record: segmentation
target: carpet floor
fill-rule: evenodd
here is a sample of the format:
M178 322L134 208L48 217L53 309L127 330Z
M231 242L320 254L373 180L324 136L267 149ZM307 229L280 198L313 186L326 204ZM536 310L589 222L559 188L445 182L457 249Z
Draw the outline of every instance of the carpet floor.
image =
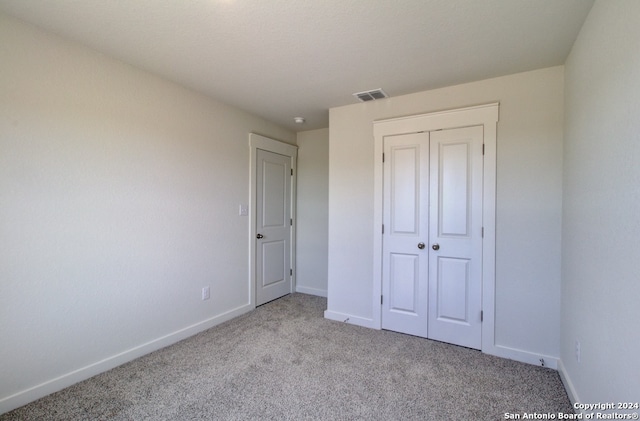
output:
M574 413L557 371L486 355L478 351L388 331L378 331L323 319L327 299L301 294L293 294L262 306L249 313L0 416L0 420L282 420L504 420L506 413L519 414Z

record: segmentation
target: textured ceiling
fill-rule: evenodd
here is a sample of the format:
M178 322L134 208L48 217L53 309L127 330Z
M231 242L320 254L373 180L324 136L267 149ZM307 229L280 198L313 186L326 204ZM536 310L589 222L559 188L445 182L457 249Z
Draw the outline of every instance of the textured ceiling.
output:
M391 97L414 92L563 64L594 0L91 0L0 0L0 10L21 19L199 91L296 131L328 127L328 108L357 102L351 93L382 87ZM294 116L304 116L307 121L303 126L293 124Z

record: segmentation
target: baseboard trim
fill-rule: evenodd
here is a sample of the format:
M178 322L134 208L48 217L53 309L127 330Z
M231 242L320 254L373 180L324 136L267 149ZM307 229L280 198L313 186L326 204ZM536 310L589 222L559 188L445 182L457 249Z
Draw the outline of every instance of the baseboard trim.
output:
M581 402L572 381L571 380L561 359L558 362L558 371L562 382L564 386L570 400L573 405L579 402ZM585 411L580 410L576 410L580 413Z
M560 358L544 354L538 354L514 348L498 345L495 345L481 349L484 353L516 361L538 366L542 365L540 359L544 359L544 366L554 370L558 370L558 362ZM368 328L379 330L373 319L369 319L356 316L350 314L326 310L323 315L327 319L356 325Z
M326 298L327 296L327 290L325 289L320 289L302 286L296 286L296 292L301 293L317 296L323 297Z
M540 360L543 359L545 367L557 370L558 366L558 357L543 354L539 354L514 348L498 345L494 345L485 349L483 348L482 352L492 355L517 361L533 365L541 366L542 364Z
M140 345L120 353L96 362L12 395L0 399L0 414L6 413L36 400L116 367L152 352L168 346L250 311L255 308L248 304L241 306L216 316Z
M324 313L324 317L327 319L346 323L369 328L373 329L377 329L374 324L374 320L360 317L349 314L327 310Z

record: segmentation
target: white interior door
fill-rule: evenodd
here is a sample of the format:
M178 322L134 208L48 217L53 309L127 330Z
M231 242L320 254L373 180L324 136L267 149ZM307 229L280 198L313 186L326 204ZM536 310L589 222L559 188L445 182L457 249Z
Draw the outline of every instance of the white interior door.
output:
M482 346L481 322L482 296L482 187L483 159L482 154L483 126L470 127L432 132L430 143L430 224L429 293L429 338L478 349Z
M482 267L482 187L483 159L482 154L483 132L482 126L471 127L384 137L383 204L383 223L382 328L474 348L481 349Z
M429 132L384 137L384 188L383 279L382 328L419 336L427 337L428 297L428 251L424 245L428 240L429 139Z
M256 305L260 305L292 292L292 279L290 259L291 253L291 157L259 149L256 153L256 240L255 244L256 272Z

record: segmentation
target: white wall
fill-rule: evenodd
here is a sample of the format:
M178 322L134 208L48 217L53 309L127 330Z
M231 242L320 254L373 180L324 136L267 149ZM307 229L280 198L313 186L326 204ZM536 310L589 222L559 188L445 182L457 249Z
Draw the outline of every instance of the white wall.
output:
M329 129L324 129L297 132L298 157L297 200L296 289L299 292L327 297L328 235L328 177Z
M640 318L640 155L640 28L640 2L633 0L596 2L581 31L566 64L566 105L564 175L563 229L561 370L575 400L584 403L638 401L640 396L640 333L638 329ZM581 363L576 361L575 340L581 343Z
M552 365L559 355L561 199L562 171L563 101L563 66L545 69L377 101L330 109L328 314L335 318L366 326L380 307L372 308L373 248L373 120L500 101L497 147L497 212L495 342L502 355L534 363L542 356Z
M253 131L295 144L295 134L255 117L84 48L0 15L0 392L0 413L210 326L233 315L249 310L249 219L238 215L238 204L249 204L249 132ZM211 286L211 300L201 301L201 287Z

